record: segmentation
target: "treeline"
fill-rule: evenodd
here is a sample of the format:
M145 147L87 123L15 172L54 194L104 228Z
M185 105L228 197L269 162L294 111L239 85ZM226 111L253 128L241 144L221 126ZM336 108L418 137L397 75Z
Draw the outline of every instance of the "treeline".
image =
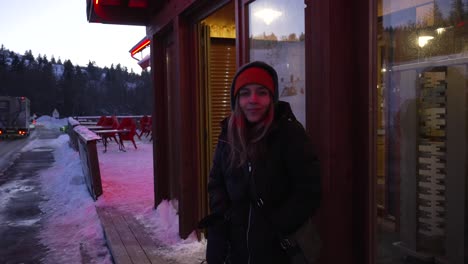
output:
M132 72L128 72L126 67L119 65L104 68L96 67L92 61L85 67L74 65L70 60L60 61L53 57L49 60L45 55L34 57L31 50L26 51L23 56L8 50L2 45L0 49L0 95L28 97L31 101L31 112L40 115L50 115L54 109L58 110L61 116L90 115L110 115L114 114L123 115L152 114L152 87L150 73L144 70L141 75Z

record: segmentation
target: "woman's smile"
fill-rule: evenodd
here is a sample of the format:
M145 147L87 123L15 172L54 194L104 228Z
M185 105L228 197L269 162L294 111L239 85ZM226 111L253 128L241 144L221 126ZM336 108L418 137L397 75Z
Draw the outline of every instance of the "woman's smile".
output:
M270 94L269 90L261 85L255 84L250 84L243 87L239 92L239 105L247 120L251 123L256 123L260 121L265 117L272 102L271 94Z

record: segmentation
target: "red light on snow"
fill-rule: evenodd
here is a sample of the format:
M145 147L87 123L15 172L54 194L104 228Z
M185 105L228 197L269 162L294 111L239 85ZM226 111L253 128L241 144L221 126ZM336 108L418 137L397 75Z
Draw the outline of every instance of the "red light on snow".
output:
M134 49L131 53L132 57L134 55L150 44L150 40L149 39L147 40Z

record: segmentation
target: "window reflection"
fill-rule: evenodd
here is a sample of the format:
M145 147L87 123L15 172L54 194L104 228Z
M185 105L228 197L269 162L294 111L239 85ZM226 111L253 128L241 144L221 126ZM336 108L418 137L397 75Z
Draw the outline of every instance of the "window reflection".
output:
M278 73L279 81L279 99L290 103L293 111L299 121L305 126L305 65L304 0L293 0L289 1L279 0L257 0L249 5L250 57L250 61L259 60L264 61L272 65Z
M446 263L467 263L467 171L466 167L467 135L466 122L467 118L468 54L468 0L379 0L378 5L378 67L377 174L376 187L378 215L378 263L405 263L402 258L408 258L412 261L424 261Z

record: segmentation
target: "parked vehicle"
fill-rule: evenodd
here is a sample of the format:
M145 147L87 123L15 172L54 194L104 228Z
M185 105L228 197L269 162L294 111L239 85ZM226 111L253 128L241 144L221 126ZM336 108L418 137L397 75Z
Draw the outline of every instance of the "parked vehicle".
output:
M37 121L36 118L37 120L37 115L34 113L30 118L30 126L29 124L30 130L31 130L35 129Z
M0 137L24 137L29 135L30 131L30 101L27 97L22 97L0 96Z

